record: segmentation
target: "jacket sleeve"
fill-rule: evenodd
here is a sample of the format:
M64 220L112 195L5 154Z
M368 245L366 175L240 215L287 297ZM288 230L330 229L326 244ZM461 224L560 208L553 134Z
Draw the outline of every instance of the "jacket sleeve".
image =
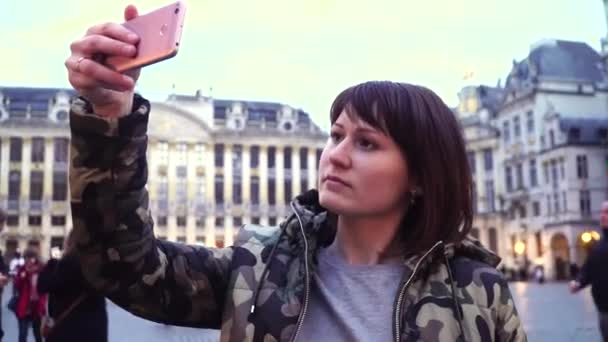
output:
M523 328L523 325L520 319L510 290L507 281L502 276L501 279L498 296L498 303L496 309L497 316L496 329L496 342L523 342L527 341L527 337Z
M146 185L148 172L146 159L147 139L147 126L150 108L148 101L136 94L132 114L119 118L105 118L94 114L90 105L81 98L73 100L70 116L71 138L70 174L69 179L76 250L84 277L91 286L131 313L146 319L169 324L194 327L219 328L230 272L232 249L212 249L157 240L154 235Z

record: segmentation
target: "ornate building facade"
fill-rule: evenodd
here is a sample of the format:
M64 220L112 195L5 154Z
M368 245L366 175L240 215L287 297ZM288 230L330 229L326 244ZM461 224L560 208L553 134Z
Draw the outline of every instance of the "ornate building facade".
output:
M598 237L599 212L602 202L608 198L608 85L600 54L585 43L555 40L546 40L532 46L529 55L522 61L514 62L504 87L466 87L461 93L461 104L457 111L465 128L472 167L477 171L481 162L486 172L492 164L492 172L483 176L476 175L477 201L480 207L478 218L486 216L487 209L491 208L502 246L498 248L507 267L529 271L538 266L544 267L550 279L568 279L571 264L582 265L590 246ZM486 135L484 149L477 149L484 131Z
M213 99L198 92L194 96L172 95L166 101L153 103L150 115L148 156L149 176L148 187L157 236L162 239L198 244L222 246L232 244L235 233L243 223L254 223L274 225L290 212L289 202L297 193L316 187L318 161L327 136L304 111L279 103ZM7 213L6 227L0 238L0 243L9 255L30 245L38 246L43 256L48 256L50 248L61 246L65 235L72 226L70 214L68 184L69 133L68 116L70 100L75 93L62 89L20 88L0 88L0 205Z

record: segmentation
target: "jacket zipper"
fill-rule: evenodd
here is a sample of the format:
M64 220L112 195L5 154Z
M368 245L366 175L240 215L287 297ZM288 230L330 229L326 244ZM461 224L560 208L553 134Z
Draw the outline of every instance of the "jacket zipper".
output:
M309 301L310 283L309 275L308 252L308 244L301 219L299 215L293 206L293 202L291 205L292 209L296 216L298 220L304 243L304 248L305 278L305 290L304 301L303 306L297 321L296 328L292 337L291 342L295 342L296 341L302 326L307 310Z
M394 338L394 342L401 342L401 328L400 323L401 311L404 297L407 289L417 273L422 262L439 246L443 244L443 242L439 241L428 250L417 262L410 276L401 288L395 305L393 318L395 323Z

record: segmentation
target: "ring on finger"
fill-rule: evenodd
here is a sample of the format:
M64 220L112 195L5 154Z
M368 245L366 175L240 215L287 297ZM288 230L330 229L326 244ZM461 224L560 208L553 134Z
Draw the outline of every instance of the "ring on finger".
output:
M75 65L75 71L77 72L81 72L80 67L80 63L87 57L82 56L78 58Z

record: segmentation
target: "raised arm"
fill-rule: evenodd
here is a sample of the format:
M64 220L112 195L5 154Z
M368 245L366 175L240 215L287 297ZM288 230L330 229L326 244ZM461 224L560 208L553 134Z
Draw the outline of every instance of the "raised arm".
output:
M134 94L133 89L140 70L135 70L123 75L108 68L93 56L134 55L137 40L124 26L114 23L93 26L84 37L71 45L72 54L66 61L70 82L81 96L73 102L70 115L71 138L70 181L71 200L76 252L85 279L96 289L133 314L152 320L177 325L214 328L219 328L223 304L229 278L232 255L232 248L217 250L166 242L154 239L153 222L148 206L146 149L147 145L147 127L150 105L148 101ZM137 10L130 5L125 11L125 20L137 17Z

